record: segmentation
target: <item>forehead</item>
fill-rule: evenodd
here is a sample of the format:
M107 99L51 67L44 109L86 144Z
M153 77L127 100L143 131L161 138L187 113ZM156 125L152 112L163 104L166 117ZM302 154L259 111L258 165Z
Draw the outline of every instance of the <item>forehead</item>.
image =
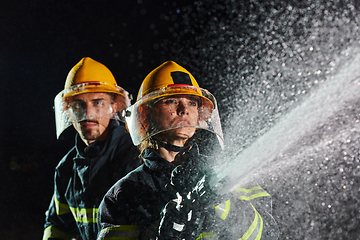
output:
M103 99L106 100L110 100L111 98L111 96L110 95L106 93L101 93L101 92L99 93L85 93L69 97L69 102L74 101L86 101L99 100Z
M159 101L164 99L175 98L179 99L192 100L199 100L199 97L198 96L190 95L178 94L180 95L172 95L163 97L159 99Z

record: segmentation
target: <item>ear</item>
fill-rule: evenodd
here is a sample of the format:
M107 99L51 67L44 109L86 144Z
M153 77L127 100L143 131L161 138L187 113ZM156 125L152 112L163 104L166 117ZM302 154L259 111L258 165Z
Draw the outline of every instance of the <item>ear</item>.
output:
M113 111L113 113L119 112L126 109L130 106L130 100L121 95L117 95L115 99L113 100L112 100L111 104Z
M112 109L112 113L114 114L120 111L119 103L117 101L113 101L111 105Z

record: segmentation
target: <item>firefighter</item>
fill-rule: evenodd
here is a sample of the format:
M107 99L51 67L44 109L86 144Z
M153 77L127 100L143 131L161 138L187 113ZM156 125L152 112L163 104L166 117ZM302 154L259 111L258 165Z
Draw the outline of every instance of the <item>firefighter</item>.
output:
M128 109L126 121L130 134L135 145L139 145L144 164L120 180L108 191L99 207L98 223L100 231L98 239L157 239L161 240L176 239L198 239L202 238L221 239L232 239L232 235L238 239L244 236L261 236L263 226L261 221L251 221L243 233L232 233L226 230L230 222L234 223L240 219L237 215L229 214L230 208L229 204L244 196L240 191L235 199L228 199L224 196L219 195L210 184L212 175L207 163L208 158L201 154L202 140L207 132L211 132L213 137L219 140L219 145L223 147L223 136L215 97L205 89L200 88L194 77L184 68L172 61L167 61L150 73L144 80L140 88L136 103ZM246 190L247 197L262 195L261 189L257 189L258 195L252 195L250 191Z
M138 157L139 151L132 143L130 136L121 120L121 113L131 104L128 92L118 86L113 75L106 66L88 57L83 57L70 71L66 80L64 89L55 97L54 104L57 139L66 128L72 125L76 130L75 145L61 160L55 169L54 182L54 192L48 209L45 214L45 221L43 239L96 239L98 233L97 222L97 213L99 205L105 193L115 182L140 165L140 161Z

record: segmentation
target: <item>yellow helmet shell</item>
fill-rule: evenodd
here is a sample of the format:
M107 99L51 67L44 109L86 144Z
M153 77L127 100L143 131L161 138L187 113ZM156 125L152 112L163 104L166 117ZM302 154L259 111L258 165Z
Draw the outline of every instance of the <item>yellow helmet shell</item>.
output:
M173 61L167 61L155 69L147 75L140 87L137 98L137 101L141 100L144 97L150 95L150 94L159 90L163 90L161 94L157 94L154 98L158 98L173 95L178 95L182 94L187 95L192 95L202 97L204 104L214 105L211 101L202 95L198 84L196 80L191 73L184 68Z
M137 100L140 100L144 96L152 92L162 88L172 86L176 84L184 85L188 85L196 87L200 87L197 82L190 72L189 72L184 68L176 63L172 61L167 61L155 69L147 75L142 84L139 90Z
M119 90L119 88L113 75L109 69L104 65L96 61L89 57L84 57L71 69L67 76L64 88L64 93L63 98L80 94L84 93L95 92L103 92L114 93L123 95Z

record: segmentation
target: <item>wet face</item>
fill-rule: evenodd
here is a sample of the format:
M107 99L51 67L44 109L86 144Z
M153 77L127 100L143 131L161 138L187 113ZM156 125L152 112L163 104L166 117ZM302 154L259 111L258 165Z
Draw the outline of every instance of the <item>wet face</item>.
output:
M74 128L77 130L84 142L88 145L96 140L101 141L106 139L107 135L107 130L110 120L115 112L111 97L108 93L85 93L79 95L73 96L69 98L69 106L71 109L71 116L73 123Z
M158 138L162 139L174 145L183 146L188 139L194 135L196 128L187 126L197 126L199 117L199 99L196 97L188 95L177 95L168 97L162 99L156 103L154 111L155 115L155 122L159 129L172 129L165 132L158 134Z

